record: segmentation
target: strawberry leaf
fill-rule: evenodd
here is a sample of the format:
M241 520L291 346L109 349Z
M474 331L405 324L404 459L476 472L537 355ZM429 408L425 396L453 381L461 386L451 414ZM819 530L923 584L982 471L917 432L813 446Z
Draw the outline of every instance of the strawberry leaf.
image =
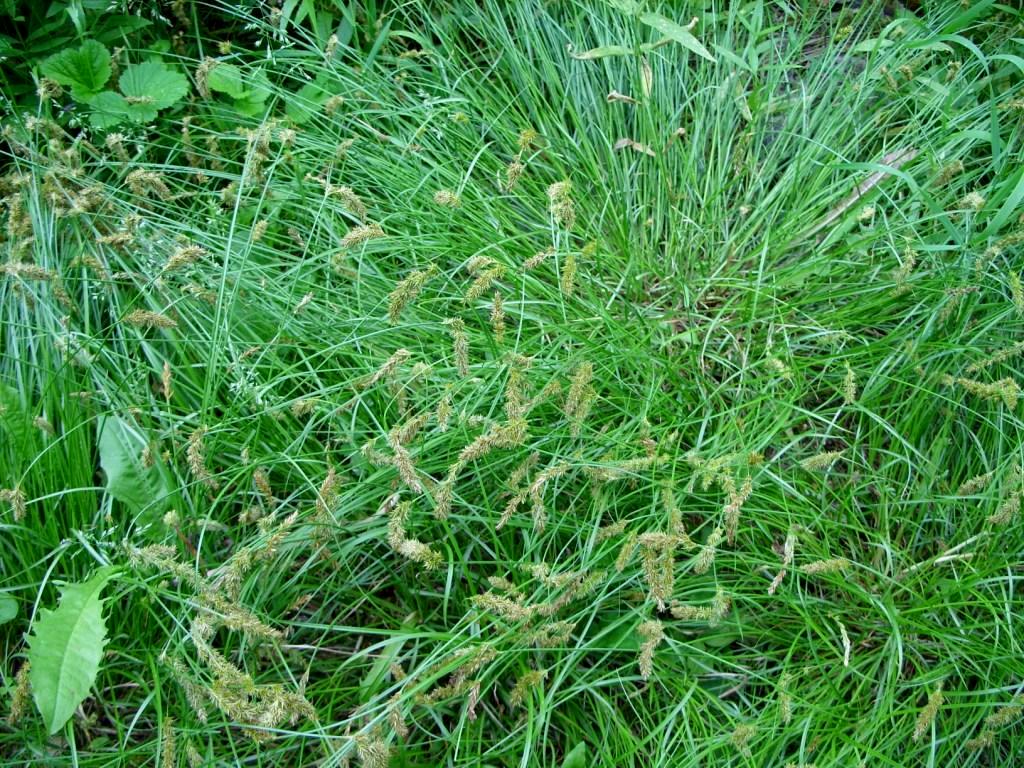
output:
M219 63L210 70L207 79L207 87L212 91L223 93L234 99L244 98L247 94L247 90L243 81L241 70L235 65L227 63Z
M71 88L72 94L77 100L84 101L102 90L111 74L111 57L105 46L93 40L87 40L80 48L62 51L47 58L41 65L42 74L60 84Z
M118 125L129 118L130 106L127 101L122 95L112 91L103 91L89 99L88 103L92 110L90 117L90 121L94 128L105 129Z
M119 79L119 85L122 93L132 107L136 119L143 121L155 119L157 111L172 106L181 100L188 92L188 80L184 75L160 61L146 61L128 67Z

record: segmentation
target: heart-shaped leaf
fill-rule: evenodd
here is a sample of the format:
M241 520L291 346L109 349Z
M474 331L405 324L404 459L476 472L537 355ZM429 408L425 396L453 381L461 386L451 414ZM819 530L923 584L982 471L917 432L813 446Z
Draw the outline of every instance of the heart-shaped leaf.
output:
M101 593L105 586L116 575L116 567L100 568L87 582L67 585L62 589L59 606L54 610L43 609L34 624L33 633L29 638L30 681L36 705L50 734L55 734L61 729L88 694L97 676L107 638Z
M84 101L102 90L111 74L111 57L105 46L93 40L87 40L81 47L62 51L46 59L41 66L41 73L60 84L71 88L72 94L76 99Z

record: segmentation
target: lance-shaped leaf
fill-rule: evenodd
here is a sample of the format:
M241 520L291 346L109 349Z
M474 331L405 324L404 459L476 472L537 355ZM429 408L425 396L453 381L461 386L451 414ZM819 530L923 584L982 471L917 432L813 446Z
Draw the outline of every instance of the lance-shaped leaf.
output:
M633 53L633 49L618 45L607 45L590 49L581 53L575 53L570 47L569 54L572 58L579 60L591 60L613 56L629 55Z
M30 681L36 705L50 734L55 734L62 728L88 694L97 676L107 638L101 594L105 586L116 574L116 568L108 566L100 569L86 582L63 587L59 605L54 611L43 609L35 622L33 634L29 638Z
M656 30L667 38L679 43L689 50L714 63L715 59L707 50L693 35L688 28L684 27L657 13L651 12L646 12L639 15L640 21Z
M115 498L122 502L134 513L138 514L147 512L154 515L166 509L171 488L162 463L155 456L151 466L147 466L141 457L147 445L146 438L126 421L116 416L105 418L100 427L98 439L100 464L106 476L106 490Z

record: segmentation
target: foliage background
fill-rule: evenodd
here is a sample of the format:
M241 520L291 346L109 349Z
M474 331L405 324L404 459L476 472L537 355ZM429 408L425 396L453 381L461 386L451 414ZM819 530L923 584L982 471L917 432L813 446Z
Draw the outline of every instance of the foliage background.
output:
M915 12L884 3L524 3L9 5L5 60L0 487L5 488L0 586L15 608L0 630L12 710L0 746L8 763L392 765L1007 765L1019 756L1022 705L1019 359L1021 339L1021 11L1005 3L935 3ZM107 643L98 676L67 725L53 736L24 700L25 641L61 590L110 564L119 569L105 596ZM125 90L114 73L153 60L187 80L187 93L148 118L95 127L96 104L39 80L47 57L98 40L111 54L110 90Z

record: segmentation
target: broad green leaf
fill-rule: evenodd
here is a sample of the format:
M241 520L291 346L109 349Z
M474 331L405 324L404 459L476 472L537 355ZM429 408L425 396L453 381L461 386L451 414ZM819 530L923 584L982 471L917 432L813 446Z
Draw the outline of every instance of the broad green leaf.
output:
M587 768L587 746L585 742L580 742L567 754L562 764L562 768Z
M663 35L679 43L689 50L714 63L715 59L709 52L692 34L688 29L657 13L651 12L646 12L639 15L641 22L655 29Z
M146 115L152 114L148 119L156 118L155 110L168 108L180 101L188 92L188 81L184 75L160 61L147 61L128 67L119 79L119 86L126 99L133 107L147 106Z
M51 56L41 64L42 74L63 85L70 87L75 98L83 101L102 90L111 74L111 59L108 50L100 43L90 39L77 49L65 50Z
M377 692L393 662L397 659L406 641L399 634L379 654L360 684L359 693L366 701ZM401 626L401 631L412 631L420 620L418 613L412 613L405 618Z
M208 76L207 83L210 90L227 95L232 99L234 108L240 113L247 116L257 116L265 110L265 103L271 92L269 81L263 71L259 70L246 79L239 68L232 64L222 63L213 68Z
M165 510L170 492L168 480L159 461L148 468L143 464L142 455L147 443L144 437L121 418L113 416L105 419L99 428L99 456L101 466L106 476L106 490L116 499L122 502L134 513L148 512L154 514Z
M116 575L116 567L100 568L87 582L67 585L62 589L59 606L54 610L42 609L34 624L33 633L29 638L30 680L36 705L50 734L55 734L61 729L88 694L97 676L107 638L101 593L105 586Z
M79 35L85 34L85 12L81 0L69 0L64 9Z
M112 127L124 122L130 117L130 105L122 95L112 91L104 91L89 99L88 103L92 110L90 117L90 122L94 128L104 129Z
M642 10L642 4L636 0L606 0L607 4L621 11L630 15L635 15Z
M249 96L247 97L233 100L232 105L236 111L245 116L254 117L262 113L266 108L266 100L263 98L257 98Z
M288 99L285 112L295 123L300 125L306 123L318 112L320 107L330 98L330 94L318 83L314 82L305 84L294 96Z
M115 45L122 41L125 36L144 28L152 26L153 22L134 15L112 14L105 13L93 22L92 33L97 40L107 45ZM110 3L104 3L105 7Z
M1000 208L988 223L984 234L991 236L995 236L1021 205L1024 200L1024 167L1007 178L1000 186L997 195L993 197L992 203L1000 204Z
M941 32L944 35L952 34L967 28L977 17L989 13L996 0L979 0L968 4L961 3L961 7L965 10L948 22Z
M872 38L864 40L850 48L850 52L857 53L869 53L888 48L895 44L893 40L880 38Z
M156 107L144 102L128 103L128 116L133 122L142 124L154 121L158 115L158 111Z
M268 78L263 70L258 70L247 78L246 84L247 88L239 99L255 103L264 103L271 94L271 86Z
M991 56L992 60L997 60L1009 62L1018 68L1021 74L1024 74L1024 58L1012 54L1006 53L1004 54L998 54Z
M710 633L702 638L703 643L706 647L718 649L726 647L742 639L742 634L739 628L740 624L737 622L730 622L729 624L732 628L723 627L716 631Z
M618 45L608 45L593 48L578 54L570 51L570 56L575 59L580 60L592 60L612 56L632 55L633 50L624 46Z
M373 696L384 679L391 665L396 660L404 642L400 640L390 644L379 654L360 684L360 694Z
M13 388L4 383L0 382L0 425L2 429L0 433L5 435L4 440L9 440L11 446L20 451L25 451L33 439L32 419L23 405L19 393Z
M20 47L24 54L33 55L39 55L48 51L61 51L73 44L74 38L69 34L64 21L58 18L54 21L34 27L29 32Z
M241 71L237 66L227 63L219 63L210 70L207 79L207 87L213 91L223 93L235 99L244 98L246 91Z
M12 597L3 593L0 597L0 625L10 622L17 616L18 610L18 602Z

